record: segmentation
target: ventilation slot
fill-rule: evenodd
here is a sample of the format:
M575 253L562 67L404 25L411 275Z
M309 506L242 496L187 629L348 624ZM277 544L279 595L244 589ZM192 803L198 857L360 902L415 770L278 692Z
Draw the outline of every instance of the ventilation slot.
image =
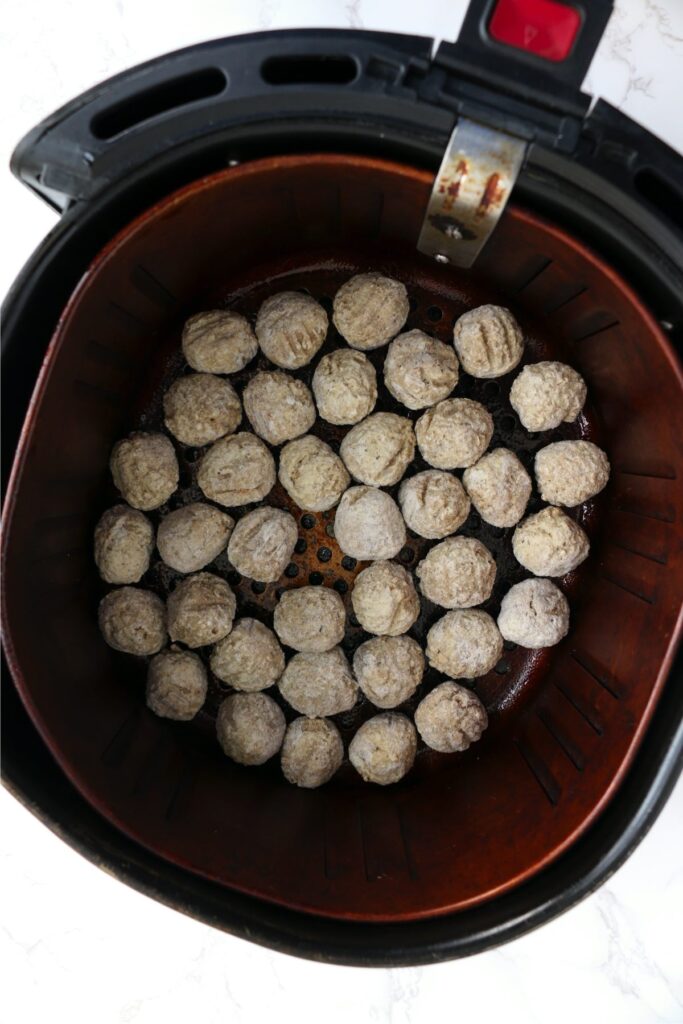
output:
M273 85L298 85L302 84L341 85L349 84L355 80L358 74L358 66L353 58L346 56L292 56L272 57L265 61L261 68L261 76L266 83Z

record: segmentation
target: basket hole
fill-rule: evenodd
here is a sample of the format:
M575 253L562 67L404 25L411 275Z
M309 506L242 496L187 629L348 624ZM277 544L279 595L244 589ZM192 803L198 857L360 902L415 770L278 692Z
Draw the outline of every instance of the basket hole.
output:
M488 381L484 386L484 392L488 397L492 397L497 396L500 392L500 384L496 381Z
M301 519L301 524L303 528L309 530L314 528L316 524L316 520L314 516L310 514L305 514Z
M307 549L307 541L301 537L297 542L294 549L297 554L303 554Z
M330 549L326 547L320 547L317 552L317 557L320 562L324 563L329 562L332 556L332 553Z
M414 558L414 554L413 550L409 547L404 547L399 554L399 558L402 562L406 563L410 563Z
M508 673L510 669L509 663L504 659L502 659L496 664L495 669L496 673L500 675L504 675Z
M443 315L443 311L437 306L430 306L426 312L427 317L431 322L435 323L441 320Z
M348 590L348 584L342 579L337 579L333 585L334 589L340 594L345 594Z
M298 566L294 563L289 563L285 570L285 576L288 578L295 578L298 574L299 570Z
M279 601L284 593L285 593L287 588L284 587L280 587L276 589L275 594L277 600Z
M512 415L508 414L501 418L500 423L501 430L508 432L512 432L516 426L516 420Z
M354 570L357 564L357 560L349 556L343 556L341 563L342 567L348 571Z
M230 585L234 587L238 586L241 582L242 578L240 574L235 570L231 570L227 575L227 580Z
M323 581L323 575L319 572L316 571L309 574L309 584L313 586L317 586L321 585Z
M334 529L334 522L328 522L325 528L325 531L328 536L332 538L335 536Z
M251 585L252 592L259 595L264 593L266 589L266 584L262 582L258 581L254 581Z

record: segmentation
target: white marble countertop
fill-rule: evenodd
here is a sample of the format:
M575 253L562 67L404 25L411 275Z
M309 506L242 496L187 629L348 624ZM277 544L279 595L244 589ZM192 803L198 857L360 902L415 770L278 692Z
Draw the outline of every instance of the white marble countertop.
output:
M220 933L157 904L102 873L56 838L4 791L0 792L0 853L3 862L1 952L5 1020L17 1024L48 1020L73 1024L167 1024L188 1021L258 1024L274 1016L280 1024L307 1024L321 1018L332 1024L354 1020L417 1024L451 1019L518 1024L574 1024L578 1020L636 1024L683 1023L683 962L679 932L683 905L683 782L679 784L655 826L628 862L595 894L551 924L500 949L466 960L437 966L374 971L318 965L277 954ZM19 137L42 117L90 85L140 61L203 39L267 28L322 26L375 28L455 38L466 0L393 0L198 0L163 11L157 0L6 0L0 42L6 86L0 136L3 165ZM615 13L585 83L589 92L604 96L682 152L683 6L681 0L617 0ZM0 180L4 242L0 255L0 290L4 293L25 260L54 222L54 215L5 171Z

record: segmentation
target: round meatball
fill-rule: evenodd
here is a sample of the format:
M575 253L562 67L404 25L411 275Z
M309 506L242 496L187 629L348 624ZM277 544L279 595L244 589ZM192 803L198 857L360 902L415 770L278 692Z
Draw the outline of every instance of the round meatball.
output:
M341 443L340 454L347 468L356 479L370 486L391 486L400 480L415 454L415 436L410 419L392 413L380 412L368 417L349 431Z
M551 504L573 507L586 501L598 494L605 486L609 478L610 464L604 451L591 442L581 440L553 442L538 451L535 458L535 473L538 486L542 499Z
M392 498L384 492L372 487L359 486L349 488L342 497L335 514L334 533L337 543L344 554L359 560L385 559L394 557L404 545L406 540L405 524L398 507Z
M516 455L508 449L498 448L486 454L473 466L465 470L463 477L463 483L476 510L484 521L494 526L503 528L515 525L523 515L530 497L532 488L531 479Z
M297 523L290 513L271 507L262 507L248 513L239 520L231 536L227 550L228 558L238 573L260 582L272 582L279 579L290 560L298 538Z
M350 481L350 477L342 461L329 445L313 435L307 435L289 442L281 451L279 466L279 479L285 489L294 502L302 509L313 511L325 511L337 504Z
M304 652L295 654L287 665L278 683L278 687L282 695L295 710L302 714L312 718L329 716L350 710L355 704L358 693L358 687L346 657L339 646L322 652Z
M188 721L195 717L205 701L207 690L207 675L201 659L195 654L173 647L154 656L149 665L146 688L146 704L158 716L180 721Z
M503 639L493 619L486 612L477 609L451 610L435 623L428 632L426 653L429 663L436 669L453 678L476 678L489 672L500 659L503 649Z
M550 506L527 518L516 527L512 540L513 552L517 561L536 576L562 576L576 569L585 559L589 552L589 540L582 528L557 507Z
M157 532L157 546L162 559L167 565L179 572L186 573L195 572L203 568L224 552L235 524L233 518L213 506L200 502L196 502L182 507L163 517Z
M345 634L346 616L343 602L336 591L322 586L305 586L284 592L275 608L273 618L273 626L281 642L297 651L309 653L327 652L341 642Z
M368 632L378 635L398 636L410 629L417 619L420 611L420 601L415 589L411 575L402 567L392 561L377 561L359 573L355 580L352 595L352 603L354 611L362 627Z
M560 362L544 361L525 366L513 382L510 393L510 402L525 429L530 432L544 431L556 428L563 422L573 422L581 411L586 400L587 386L580 374L572 368Z
M272 363L285 369L296 369L309 364L324 342L328 326L328 317L323 307L310 296L296 291L286 291L271 296L261 306L258 313L255 331L261 350Z
M143 513L124 505L118 505L103 513L96 527L94 538L94 556L101 578L110 584L128 584L138 582L148 569L152 552L154 548L154 531L152 525Z
M549 647L558 643L568 633L570 614L567 599L557 586L547 579L534 578L524 580L511 588L503 599L498 619L498 626L504 639L528 648L535 649Z
M285 716L277 703L268 695L261 693L237 693L229 696L221 703L216 719L216 730L219 743L225 754L237 763L250 766L263 764L280 751L286 728Z
M459 479L447 472L438 470L426 470L406 480L401 485L398 496L403 516L407 526L419 536L429 539L440 539L458 530L468 517L470 509L470 501Z
M416 641L406 636L377 636L358 646L353 659L353 669L360 688L372 703L381 708L394 708L412 696L422 681L425 663L422 649Z
M272 445L279 445L308 431L315 422L316 414L315 405L310 391L305 383L281 371L258 372L245 387L243 394L244 407L248 418L256 434Z
M220 440L213 444L200 461L197 474L197 483L206 497L226 507L235 507L260 501L269 493L276 481L275 460L266 445L257 437L250 433L239 433Z
M242 418L242 411L239 397L229 382L212 374L196 373L178 378L163 396L164 424L177 440L186 445L203 446L235 431Z
M324 718L312 718L300 717L291 722L287 728L281 752L281 765L283 774L288 782L300 787L309 789L316 788L328 782L334 775L342 764L344 753L343 743L338 730L332 722Z
M256 619L246 617L237 621L229 634L217 643L211 652L210 665L212 671L217 678L237 690L248 692L260 691L273 685L279 678L284 670L285 664L284 653L273 631Z
M420 735L429 748L445 753L462 752L479 739L488 725L488 718L485 708L477 696L470 690L450 680L441 684L424 697L415 711L415 724Z
M217 642L228 634L232 628L236 607L235 595L226 581L211 573L199 573L179 582L167 599L168 631L172 641L178 641L191 648L196 648Z
M312 388L320 416L326 421L336 425L349 425L356 424L370 414L374 408L377 398L377 385L375 368L363 353L348 349L339 349L322 357L313 375Z
M409 301L405 287L402 283L377 273L355 275L341 287L336 294L333 305L333 320L335 327L352 348L364 350L372 350L387 344L403 327L410 311Z
M196 371L217 374L231 374L239 372L254 358L258 350L258 345L252 329L245 317L233 311L214 310L196 314L187 321L182 331L182 351L189 365Z
M415 431L418 447L425 461L439 469L461 468L473 465L487 449L493 434L493 419L483 405L470 399L457 398L444 400L425 412L416 422Z
M396 783L407 774L414 762L417 748L417 737L413 724L405 715L394 712L386 712L368 720L358 729L349 746L349 759L354 767L365 781L383 785Z
M156 509L169 499L178 486L179 468L173 445L165 435L158 433L135 432L114 445L110 460L110 468L114 484L128 504L143 511Z
M100 602L98 612L99 627L107 644L116 650L131 654L142 656L156 654L164 646L167 636L165 606L161 599L152 592L134 587L127 586L109 592Z
M410 409L415 410L430 406L446 398L456 386L458 379L458 360L452 348L419 330L415 329L400 335L390 344L384 365L384 378L387 389L397 400Z
M483 603L491 596L496 576L496 563L488 548L477 539L461 536L448 538L431 549L417 567L416 574L420 582L420 589L426 598L436 604L449 609L472 607Z
M456 320L453 332L454 345L464 370L472 376L480 378L495 378L507 374L517 366L523 355L524 341L522 332L515 318L507 308L492 305L483 305L467 312Z

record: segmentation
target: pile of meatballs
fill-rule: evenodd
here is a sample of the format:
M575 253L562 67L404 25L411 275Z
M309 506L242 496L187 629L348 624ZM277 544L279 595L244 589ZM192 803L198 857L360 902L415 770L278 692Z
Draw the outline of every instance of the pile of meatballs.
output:
M289 372L311 364L327 338L327 311L312 296L291 290L273 294L260 306L254 327L235 311L215 310L194 315L183 327L182 350L191 372L176 379L162 398L166 433L138 431L116 443L109 461L114 484L125 501L104 512L95 530L95 560L103 580L116 586L99 603L99 626L106 642L117 650L148 659L146 705L159 716L187 722L199 712L206 699L209 674L196 649L207 649L210 670L226 690L215 721L218 741L226 756L243 765L260 765L279 753L285 779L310 789L328 782L343 763L344 744L332 717L351 710L362 693L380 711L360 726L349 744L348 759L364 780L383 785L395 783L409 771L416 755L418 734L433 751L461 752L480 738L488 723L486 709L467 683L488 673L501 658L504 640L532 649L556 645L569 631L569 603L552 579L573 571L588 556L589 540L580 525L563 511L596 496L609 479L609 461L600 447L583 440L559 440L538 450L533 468L544 508L524 518L533 482L514 451L489 447L495 426L485 405L457 395L458 377L499 378L514 371L524 356L524 335L509 309L483 304L456 319L451 346L418 329L402 332L411 307L403 283L377 273L355 275L340 288L333 301L333 324L346 345L321 357L314 369L311 388ZM309 513L334 510L333 539L346 557L369 564L356 575L351 598L354 616L370 637L358 646L350 663L341 646L348 625L340 593L326 586L296 586L284 574L299 539L297 518L267 501L278 479L296 507ZM577 371L558 361L527 364L511 383L510 402L526 432L548 431L580 416L587 386ZM473 507L485 523L509 529L514 557L531 574L504 595L497 621L480 606L490 598L496 576L496 560L481 540L457 534ZM269 622L237 615L237 600L227 578L205 568L226 551L232 570L255 582L285 584ZM177 445L202 449L195 478L203 497L163 515L156 530L145 513L163 506L179 488ZM165 602L151 590L135 586L147 572L155 546L164 564L183 576ZM374 411L378 395L376 370L365 352L387 346L383 380L389 395L419 417ZM406 543L408 529L431 544L413 574L394 560ZM407 633L419 617L422 597L444 611L427 633L425 649ZM418 692L427 663L445 678L408 715L395 710ZM275 368L252 373L240 396L228 377L241 372L260 352ZM337 450L310 432L317 418L347 429ZM430 469L404 477L417 448ZM287 724L282 699L299 715ZM253 504L237 521L229 513ZM280 704L264 691L277 686ZM396 499L384 490L400 483ZM252 430L239 430L245 416Z

